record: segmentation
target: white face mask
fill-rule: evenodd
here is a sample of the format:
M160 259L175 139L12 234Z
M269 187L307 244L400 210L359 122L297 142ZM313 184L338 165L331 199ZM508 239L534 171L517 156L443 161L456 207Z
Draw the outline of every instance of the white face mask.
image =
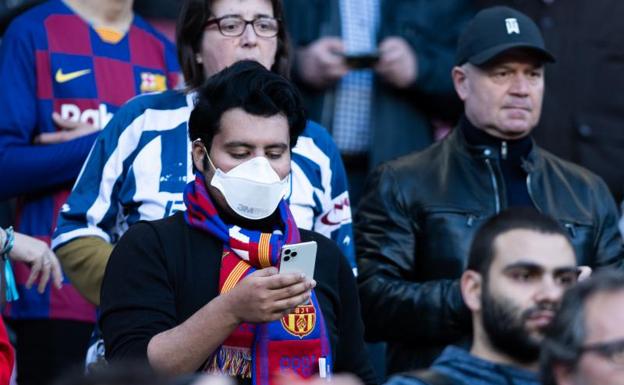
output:
M272 167L266 157L255 157L235 167L226 173L215 167L215 173L210 183L222 193L228 205L234 212L242 217L252 220L262 219L272 215L287 192L290 185L290 174L282 180Z

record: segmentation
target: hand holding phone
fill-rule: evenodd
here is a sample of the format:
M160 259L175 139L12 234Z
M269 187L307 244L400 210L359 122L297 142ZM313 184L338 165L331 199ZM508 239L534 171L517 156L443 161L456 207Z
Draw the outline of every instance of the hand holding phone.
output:
M314 241L284 245L281 250L279 273L302 273L309 279L313 279L317 249L317 243Z

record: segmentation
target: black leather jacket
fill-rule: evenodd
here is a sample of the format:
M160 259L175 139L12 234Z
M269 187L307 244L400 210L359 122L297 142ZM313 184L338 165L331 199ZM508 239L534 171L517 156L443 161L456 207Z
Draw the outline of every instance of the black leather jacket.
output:
M369 178L366 190L356 216L355 231L359 271L358 281L367 336L373 340L386 340L389 344L388 373L429 365L443 347L468 336L470 332L470 314L461 297L458 280L466 265L469 246L476 229L489 217L507 206L505 188L499 166L499 148L469 146L460 129L455 129L446 139L421 152L411 154L379 166ZM617 226L618 214L614 201L603 181L587 170L558 158L534 144L523 164L528 191L535 208L559 220L568 230L577 254L578 263L592 267L615 266L622 269L623 245Z

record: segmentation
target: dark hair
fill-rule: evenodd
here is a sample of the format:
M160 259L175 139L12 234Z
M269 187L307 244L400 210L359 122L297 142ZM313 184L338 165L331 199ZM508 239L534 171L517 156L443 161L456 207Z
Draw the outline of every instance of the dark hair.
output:
M561 235L571 244L567 234L564 229L556 220L529 207L513 207L503 211L487 220L479 229L476 233L471 245L467 269L479 272L487 280L487 273L493 260L494 254L494 242L497 237L502 234L512 230L521 229L532 230L540 233Z
M601 293L611 293L624 290L624 273L613 270L603 270L582 281L567 291L564 295L558 312L546 331L545 337L542 343L540 361L542 384L547 385L556 385L553 369L556 364L572 369L576 366L582 354L586 334L585 307L588 301L594 296Z
M290 149L294 147L298 137L306 126L306 118L300 93L293 84L281 76L271 72L255 61L240 61L209 78L205 85L201 87L198 93L199 98L189 118L189 137L191 141L199 138L209 151L214 136L218 133L222 115L227 111L236 108L240 108L253 115L268 117L283 113L289 124Z
M196 56L199 52L204 29L207 21L212 16L211 9L214 0L185 0L181 7L178 17L176 28L176 42L178 57L187 87L192 90L199 87L206 81L202 64L197 62ZM290 46L285 27L282 0L270 0L273 8L274 17L279 20L280 27L277 37L277 49L274 64L271 70L276 73L288 78L290 67Z

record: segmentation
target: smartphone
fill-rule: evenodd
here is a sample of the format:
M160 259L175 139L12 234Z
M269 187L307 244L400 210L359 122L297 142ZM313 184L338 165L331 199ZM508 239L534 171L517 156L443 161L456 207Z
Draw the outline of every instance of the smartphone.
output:
M317 249L317 243L314 241L284 245L281 250L279 273L303 273L307 278L312 279L314 275L315 264Z
M345 63L352 69L359 69L370 68L374 66L378 62L380 57L378 51L369 52L349 53L344 54Z

